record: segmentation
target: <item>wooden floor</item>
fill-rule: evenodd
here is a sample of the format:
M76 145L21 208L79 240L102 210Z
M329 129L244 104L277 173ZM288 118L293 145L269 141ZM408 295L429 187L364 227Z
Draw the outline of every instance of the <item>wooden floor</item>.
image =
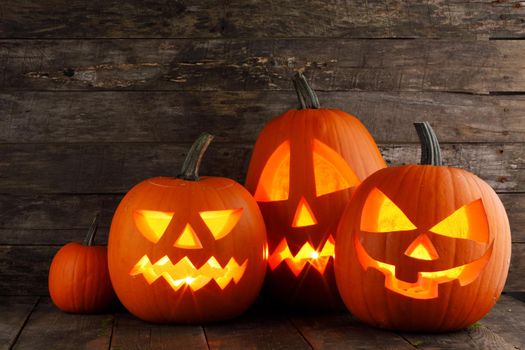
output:
M179 326L147 324L122 311L98 315L72 315L58 311L47 297L0 297L0 349L9 349L185 349L392 349L525 349L525 293L515 293L511 295L503 295L495 307L484 319L464 331L437 335L398 333L378 330L362 325L347 313L312 315L297 315L278 312L259 303L239 319L224 323L202 326Z

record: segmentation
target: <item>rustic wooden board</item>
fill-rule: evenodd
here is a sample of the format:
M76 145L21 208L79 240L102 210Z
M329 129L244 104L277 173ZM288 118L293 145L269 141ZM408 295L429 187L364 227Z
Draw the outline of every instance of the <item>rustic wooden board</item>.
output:
M84 346L89 349L108 349L110 342L114 317L110 314L88 315L81 315L67 314L57 309L51 302L49 298L45 298L39 302L21 333L13 349L64 349L79 350L79 344Z
M177 174L190 145L169 143L111 143L89 144L80 143L70 144L55 143L57 144L0 144L0 153L3 157L0 167L0 193L124 193L141 180L154 176L173 176ZM472 171L486 181L497 191L510 192L525 192L525 158L522 157L524 145L519 143L499 144L466 144L442 144L444 163L450 166L457 166ZM227 176L242 183L251 152L251 145L214 143L210 147L203 162L201 175ZM379 145L387 164L394 165L420 162L420 146L416 144Z
M0 296L10 295L14 296L21 295L49 295L48 288L48 277L49 267L53 257L60 246L10 246L2 245L0 248L0 265L2 269L2 277L0 280Z
M304 337L314 349L413 349L412 345L400 336L395 333L372 328L366 326L352 318L348 313L344 313L335 315L331 314L306 316L296 316L292 317L292 321Z
M412 345L418 349L496 349L515 350L514 346L488 328L477 324L464 331L440 334L413 334L409 333L403 334L403 337L409 341Z
M0 83L1 89L34 90L247 90L274 90L291 89L290 77L296 69L304 69L314 88L329 91L345 90L366 91L442 91L479 93L525 91L525 60L521 59L525 51L525 41L520 41L362 40L324 39L292 39L136 40L0 40L0 64L4 67Z
M0 350L9 350L16 340L27 320L30 314L38 301L38 297L32 297L17 296L13 297L0 297Z
M71 241L82 241L91 222L93 214L100 211L100 224L96 239L96 244L105 244L112 216L123 195L83 195L65 194L43 195L18 195L0 194L0 245L61 245ZM504 193L499 195L508 213L512 232L512 241L519 243L525 243L525 193Z
M512 253L510 266L509 273L505 287L506 291L525 291L525 244L521 243L512 243Z
M103 1L104 6L98 1L86 3L79 0L58 0L43 2L35 0L27 0L22 2L16 1L3 5L0 17L0 32L2 37L78 37L82 38L105 37L152 37L234 37L238 36L261 37L353 37L357 38L442 37L480 38L487 37L522 37L525 33L523 17L525 12L520 2L510 1L455 1L423 2L414 0L399 2L392 2L383 0L362 2L312 0L305 2L297 2L280 0L267 3L263 1L187 1L175 2L167 0L147 1L134 0L123 3L116 0Z
M525 332L523 331L525 328L525 303L507 295L502 295L495 306L488 315L481 320L481 324L487 327L513 345L516 349L525 349Z
M208 349L205 334L201 326L180 326L151 324L140 320L127 313L117 313L115 317L110 349L115 350L126 350L130 349L143 350L149 349L154 350L167 350L175 348L180 349Z
M0 92L0 143L113 142L192 142L202 130L206 130L214 134L217 142L242 142L253 143L266 122L289 109L297 107L296 95L293 91L181 92L146 92L142 91L122 92L111 91L86 93L80 92L18 92ZM412 124L416 121L426 120L431 123L441 142L525 142L525 96L487 96L432 92L335 92L318 92L322 106L342 109L357 116L367 127L377 142L386 143L417 142L417 136Z
M285 313L276 311L275 306L265 302L260 305L256 305L250 309L247 313L234 320L205 326L204 328L209 349L280 349L284 350L307 349L312 348L290 321Z

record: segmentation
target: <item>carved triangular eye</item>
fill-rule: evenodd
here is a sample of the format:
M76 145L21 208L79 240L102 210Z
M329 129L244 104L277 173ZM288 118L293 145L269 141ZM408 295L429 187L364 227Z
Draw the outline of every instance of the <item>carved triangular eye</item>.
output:
M135 210L133 214L135 223L137 227L144 237L153 243L157 243L164 233L169 224L173 217L174 213L172 212L168 212L148 210Z
M413 230L417 228L402 211L399 207L382 192L375 187L369 194L362 211L360 227L362 231L375 232L389 232Z
M355 174L350 168L345 160L336 152L328 146L318 140L314 140L313 145L313 162L315 181L316 195L320 196L353 187L359 184L359 180Z
M261 174L254 197L258 201L262 202L288 200L290 184L290 145L288 140L279 145L268 160Z
M430 229L431 232L448 237L474 240L483 243L487 243L489 240L489 233L487 217L481 198L461 207Z
M220 239L230 233L237 224L240 219L242 212L243 208L237 208L239 209L224 210L208 211L204 211L199 213L201 217L205 223L216 240Z

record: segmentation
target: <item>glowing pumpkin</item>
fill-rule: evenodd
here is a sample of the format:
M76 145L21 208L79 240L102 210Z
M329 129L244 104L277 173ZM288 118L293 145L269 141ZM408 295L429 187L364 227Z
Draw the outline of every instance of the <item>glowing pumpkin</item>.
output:
M335 267L337 283L344 302L353 315L365 322L378 327L413 331L449 331L467 327L482 318L496 302L503 288L509 267L511 243L508 219L501 201L491 187L478 177L464 170L441 166L440 152L436 137L428 123L415 124L423 144L422 165L410 165L383 169L373 174L360 185L342 217L338 230Z
M333 268L334 247L337 224L344 208L357 184L376 170L383 168L385 164L375 143L365 127L353 116L335 109L320 109L315 93L309 87L303 75L297 74L293 80L302 108L289 111L269 122L261 132L255 145L247 175L246 186L256 199L263 214L268 232L269 256L267 288L274 297L291 306L314 308L333 308L341 305L334 279Z
M229 319L245 311L257 296L264 280L266 261L266 242L264 222L255 201L243 187L231 179L216 177L198 177L198 169L205 150L211 141L211 135L203 134L195 143L189 153L183 166L182 174L176 178L158 177L145 180L134 187L124 197L116 211L111 225L108 248L110 277L117 295L124 306L132 313L142 319L155 322L202 322Z
M74 313L95 313L107 310L115 300L115 296L111 284L108 271L107 250L105 246L97 246L93 245L98 226L98 214L93 220L83 244L72 242L67 244L59 250L52 260L49 272L48 281L49 293L54 304L63 311Z

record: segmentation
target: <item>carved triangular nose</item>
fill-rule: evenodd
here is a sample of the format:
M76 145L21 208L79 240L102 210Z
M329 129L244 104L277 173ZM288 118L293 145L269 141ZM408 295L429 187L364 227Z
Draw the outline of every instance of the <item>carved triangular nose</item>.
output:
M405 252L405 255L415 259L424 260L436 260L439 256L434 246L431 241L426 234L421 234L412 242Z
M182 233L176 241L174 245L176 247L188 249L193 249L202 248L202 245L198 237L193 229L189 223L187 223Z
M317 221L309 205L303 196L297 207L292 224L292 227L302 227L309 226L317 224Z

